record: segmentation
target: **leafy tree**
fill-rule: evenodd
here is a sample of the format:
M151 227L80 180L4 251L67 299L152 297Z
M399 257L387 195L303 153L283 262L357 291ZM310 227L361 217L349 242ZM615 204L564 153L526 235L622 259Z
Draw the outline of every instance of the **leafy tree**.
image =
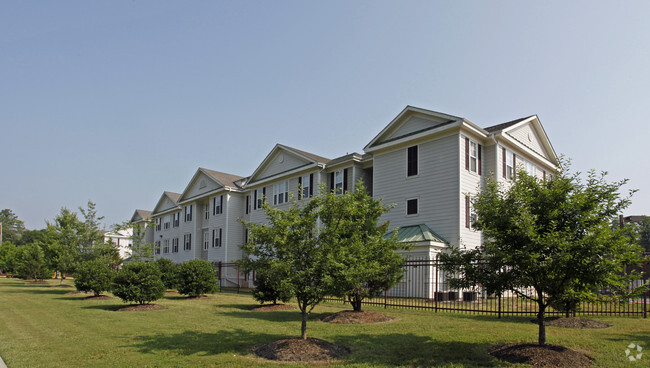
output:
M3 241L0 247L0 268L3 273L13 273L16 271L16 267L17 247L12 243L8 241Z
M165 286L162 281L159 269L154 263L150 262L134 261L126 265L118 271L113 280L112 289L113 294L120 298L125 302L136 302L139 304L148 304L164 296Z
M83 259L89 259L93 258L93 247L103 242L103 234L100 229L100 221L105 217L101 216L98 218L95 203L89 200L86 209L79 207L79 210L82 215L84 220L79 227L77 234L80 249Z
M72 274L76 269L79 262L79 256L78 252L67 244L56 241L48 245L46 255L50 265L53 269L60 272L60 284L63 284L63 280L66 278L66 274Z
M273 270L279 267L286 267L286 285L289 285L297 300L302 319L301 328L301 335L302 339L307 339L307 317L316 305L321 302L331 287L332 281L328 274L328 259L323 248L318 244L318 201L313 200L303 205L290 198L291 206L286 210L281 210L264 203L263 208L270 223L266 224L244 223L249 229L250 242L241 246L246 255L245 265L260 272L269 267Z
M637 224L641 248L642 246L646 253L647 252L650 253L650 216L644 216L643 220Z
M20 240L22 234L25 230L24 222L18 219L17 215L10 209L4 209L0 211L0 221L2 233L2 241L9 241L17 245Z
M360 180L354 193L335 194L331 192L321 194L319 212L322 228L320 245L328 250L327 255L330 261L330 273L336 281L333 285L332 294L341 297L347 297L355 311L361 311L362 302L364 298L376 296L396 285L403 276L404 257L395 251L405 249L405 244L398 241L396 230L392 235L387 237L389 223L378 224L380 216L389 211L391 207L383 205L380 200L373 199L367 192L363 184Z
M52 273L48 266L48 262L45 256L45 253L39 244L32 244L30 245L22 246L18 248L16 260L16 266L18 273L21 278L32 278L36 281L51 277Z
M160 258L155 261L157 266L161 273L161 279L165 285L166 289L177 289L179 282L178 265L169 259L165 258Z
M112 270L117 270L122 263L122 259L120 255L119 249L116 243L111 239L109 239L108 242L95 244L92 248L90 252L90 259L100 259L109 266Z
M127 221L114 227L114 231L117 232L125 230L132 230L132 242L130 259L136 261L148 261L153 259L154 249L154 244L147 241L146 237L148 228L152 227L154 223L150 220L146 220L146 221L138 223Z
M74 273L76 266L81 260L81 242L78 234L83 232L83 223L78 219L77 214L65 208L61 208L60 213L57 215L52 223L48 222L45 236L49 245L48 250L48 257L53 268L61 273L62 281L66 274L70 274Z
M269 301L276 305L277 301L288 302L293 295L291 286L288 282L287 273L287 268L284 264L275 263L266 267L262 267L256 271L255 280L255 288L253 291L253 297L261 303Z
M49 240L48 236L47 229L41 229L37 230L27 230L23 231L19 241L16 244L17 246L30 244L38 242L47 244Z
M102 292L110 290L115 271L114 272L104 259L99 258L94 260L86 261L80 265L74 275L74 283L77 290L85 292L92 291L95 296L99 296Z
M180 264L178 268L178 293L193 297L198 297L205 294L213 292L216 288L217 284L217 278L215 266L204 259L194 259Z
M608 287L617 290L625 290L628 280L639 277L633 273L627 275L622 272L623 266L635 264L641 261L640 250L634 239L635 235L631 227L619 228L611 226L612 219L631 203L628 197L622 198L618 191L627 181L608 183L605 179L606 172L598 176L591 170L584 183L577 174L569 175L563 164L556 174L542 181L519 170L509 190L489 179L484 188L472 201L477 217L472 225L474 229L483 231L484 241L480 248L468 251L456 249L442 259L448 264L447 271L458 273L451 281L460 286L468 286L478 281L491 293L499 294L509 290L536 303L538 307L538 343L543 346L546 342L544 320L546 307L559 302L568 295L581 299L595 296L595 290ZM535 290L532 296L527 294L527 289Z

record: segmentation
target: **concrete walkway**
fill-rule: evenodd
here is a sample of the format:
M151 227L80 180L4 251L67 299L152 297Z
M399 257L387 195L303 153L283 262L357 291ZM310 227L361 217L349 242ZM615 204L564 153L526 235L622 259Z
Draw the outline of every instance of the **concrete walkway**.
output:
M1 357L0 358L0 368L7 368L7 367Z

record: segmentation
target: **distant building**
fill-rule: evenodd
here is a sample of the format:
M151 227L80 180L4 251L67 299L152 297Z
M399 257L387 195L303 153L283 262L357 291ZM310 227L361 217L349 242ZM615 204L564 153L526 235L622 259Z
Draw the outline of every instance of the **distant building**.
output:
M124 229L126 230L114 231L105 231L103 235L103 242L107 243L111 241L115 244L119 250L119 254L122 259L126 259L131 256L132 238L133 233L131 229Z

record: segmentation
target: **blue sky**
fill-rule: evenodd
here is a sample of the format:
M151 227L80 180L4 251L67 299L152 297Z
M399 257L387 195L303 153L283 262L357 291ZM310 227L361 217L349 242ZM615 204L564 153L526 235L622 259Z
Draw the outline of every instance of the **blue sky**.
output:
M75 209L92 199L107 226L129 219L136 208L152 209L165 189L181 193L199 166L244 176L250 175L277 142L332 158L359 151L408 104L463 117L484 127L537 113L557 153L571 158L574 171L607 170L610 180L631 179L626 189L639 189L627 214L650 214L650 176L646 149L650 135L645 109L649 106L650 67L650 2L580 1L324 1L128 1L17 1L0 3L0 149L3 157L0 180L0 208L11 208L30 229L44 227L64 207Z

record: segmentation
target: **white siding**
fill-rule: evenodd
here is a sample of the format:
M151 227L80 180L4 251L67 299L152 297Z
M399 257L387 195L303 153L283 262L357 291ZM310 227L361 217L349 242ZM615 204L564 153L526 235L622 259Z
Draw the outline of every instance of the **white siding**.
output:
M205 174L201 173L197 179L185 194L181 200L190 199L200 195L220 188L220 186L216 183L215 183L213 179L207 177Z
M539 137L535 131L530 123L525 125L507 133L517 140L521 143L528 147L539 154L543 157L547 159L549 158L544 149L542 145Z
M482 153L481 166L482 175L478 175L478 169L476 173L466 169L465 157L465 138L469 136L461 135L458 141L459 155L459 161L462 163L459 165L460 175L460 186L458 194L458 221L460 241L459 244L468 248L473 248L478 247L481 243L481 233L470 228L466 228L466 201L465 197L468 195L470 199L479 193L485 174L484 156ZM476 142L481 142L470 136L468 137Z
M459 160L458 133L425 142L419 144L419 171L416 177L406 178L406 172L407 146L374 156L373 181L373 198L383 198L383 204L397 204L389 213L384 215L381 220L390 220L391 228L408 225L425 224L452 244L458 244L458 222L459 210L458 206ZM406 198L418 198L419 212L417 216L406 216Z
M265 168L261 172L256 175L257 180L266 178L294 169L304 166L312 163L285 151L279 151L272 156L268 161Z
M388 139L402 136L422 130L426 129L439 124L439 122L434 121L420 117L411 117L404 123L392 134L388 138Z

